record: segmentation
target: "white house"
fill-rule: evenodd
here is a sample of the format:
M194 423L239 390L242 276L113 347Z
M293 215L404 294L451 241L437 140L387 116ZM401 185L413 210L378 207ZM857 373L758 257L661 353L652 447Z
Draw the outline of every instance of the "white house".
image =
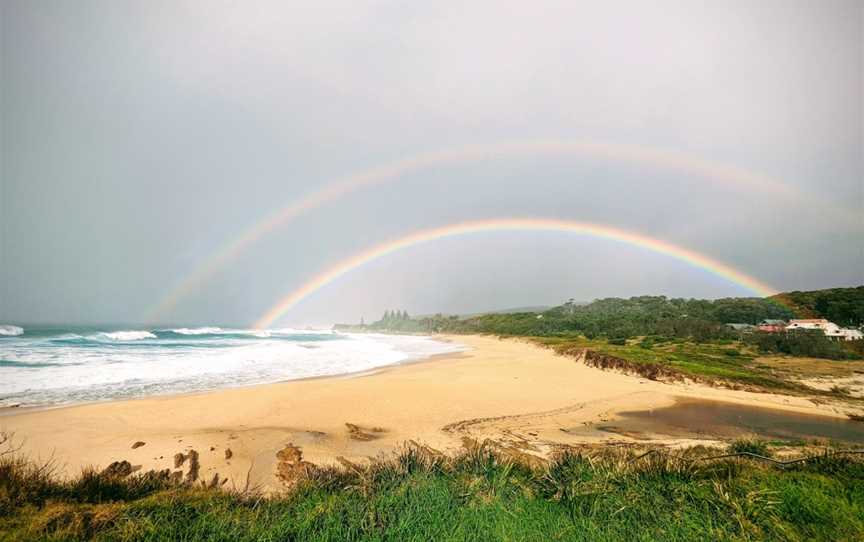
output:
M827 335L831 333L835 333L840 329L839 326L825 319L792 319L786 327L787 330L803 329L816 330L821 330Z
M843 328L825 319L792 319L786 327L786 330L806 329L811 330L822 330L826 337L847 341L864 339L864 333L858 330Z
M856 340L860 340L864 339L864 332L857 329L843 328L839 331L843 334L843 339L849 341Z

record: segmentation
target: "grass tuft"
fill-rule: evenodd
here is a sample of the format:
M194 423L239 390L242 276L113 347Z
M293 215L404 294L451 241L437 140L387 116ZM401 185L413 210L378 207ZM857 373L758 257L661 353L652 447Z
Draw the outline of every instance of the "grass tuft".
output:
M745 438L736 440L729 445L729 451L732 453L748 453L769 458L773 455L766 441L754 438Z

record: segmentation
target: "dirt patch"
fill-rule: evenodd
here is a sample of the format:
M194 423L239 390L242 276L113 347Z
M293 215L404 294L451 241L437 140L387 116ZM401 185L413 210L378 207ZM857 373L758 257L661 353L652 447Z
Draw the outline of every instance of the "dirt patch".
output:
M175 469L180 468L184 463L186 459L186 456L182 453L176 453L173 458L174 462L173 461L174 467Z
M100 473L102 476L112 478L123 478L133 473L134 471L140 469L140 465L136 468L131 465L128 461L125 460L121 461L117 461L113 462Z
M303 460L302 449L289 443L275 455L278 461L276 474L277 478L287 485L292 485L305 476L311 468L314 468L314 464Z
M198 452L194 449L185 454L181 453L175 454L173 459L175 469L182 467L188 460L188 470L186 476L186 481L191 483L196 481L198 478L200 469L199 456Z
M195 482L198 478L200 469L199 456L198 452L195 450L190 450L186 455L189 462L189 467L186 476L186 481L192 483L190 482Z

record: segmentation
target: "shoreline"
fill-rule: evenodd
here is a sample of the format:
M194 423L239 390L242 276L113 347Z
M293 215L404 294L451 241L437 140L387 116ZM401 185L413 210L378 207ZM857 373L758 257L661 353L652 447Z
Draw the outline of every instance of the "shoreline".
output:
M103 405L116 403L201 396L232 390L249 389L295 382L312 381L328 379L340 379L359 378L367 376L373 376L382 372L400 367L458 358L469 349L461 351L440 353L418 358L410 359L362 370L342 373L311 376L280 380L276 381L215 388L211 389L117 398L80 402L22 406L0 406L0 420L7 416L12 416L25 413L52 411L94 405ZM428 337L438 341L433 335ZM454 342L447 340L441 342Z
M234 388L35 409L10 408L0 419L0 430L11 431L24 446L22 451L35 460L55 458L62 474L73 474L89 464L102 469L112 462L126 460L143 470L174 469L173 456L194 449L200 454L201 478L207 480L217 473L235 487L243 487L248 475L250 483L272 491L282 487L275 475L279 465L278 452L290 445L302 451L304 461L320 464L359 462L390 453L404 442L414 441L448 453L461 448L463 438L487 440L545 455L557 445L617 443L653 443L670 446L712 441L708 439L653 438L648 441L612 434L569 435L564 428L588 427L615 419L617 413L673 406L679 398L701 399L845 419L845 412L830 404L818 405L802 397L731 390L690 383L668 384L590 367L523 340L470 335L432 337L462 344L468 350L441 354L350 374L330 375ZM132 445L139 441L146 443L133 449Z

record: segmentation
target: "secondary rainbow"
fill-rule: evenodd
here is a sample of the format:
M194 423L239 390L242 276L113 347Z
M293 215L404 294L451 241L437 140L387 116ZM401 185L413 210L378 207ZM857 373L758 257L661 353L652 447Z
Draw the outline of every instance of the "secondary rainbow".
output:
M181 298L190 294L216 272L238 256L243 250L271 232L308 212L360 189L395 180L415 171L436 167L494 159L507 156L582 155L607 160L635 163L685 173L688 180L697 179L792 200L798 203L806 200L811 206L815 200L812 196L805 197L801 191L769 177L740 168L711 161L701 157L676 151L622 144L580 140L532 140L527 141L468 146L454 149L419 154L337 179L287 205L228 240L192 270L152 307L146 311L146 320L155 322L165 317ZM836 208L832 213L836 216L848 214Z
M420 231L378 245L346 259L316 276L281 299L254 323L256 329L266 329L304 299L352 271L372 261L406 248L441 239L467 234L486 232L517 231L541 231L570 233L612 240L639 247L675 258L725 279L746 289L761 297L771 296L778 291L765 283L728 265L697 252L665 241L637 233L600 224L564 220L529 218L507 218L464 222Z

